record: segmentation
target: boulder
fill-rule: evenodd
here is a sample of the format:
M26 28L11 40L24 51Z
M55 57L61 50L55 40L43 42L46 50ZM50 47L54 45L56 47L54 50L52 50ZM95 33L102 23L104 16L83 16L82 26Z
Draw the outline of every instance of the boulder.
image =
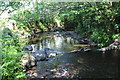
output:
M104 52L109 50L109 47L104 47L100 49L98 49L95 51Z
M28 46L24 46L23 49L25 51L33 51L33 47L30 45L26 45Z
M25 51L32 51L30 52L31 56L33 56L34 57L36 61L47 61L50 57L54 57L58 54L57 53L53 51L55 50L48 48L43 49L45 50L34 50L34 46L30 45L26 45L28 46L24 46L23 49Z
M48 56L49 58L54 57L58 55L56 52L51 52Z
M38 50L34 52L33 51L32 56L34 56L36 60L37 61L43 61L47 60L47 56L46 56L44 51Z
M26 54L22 56L21 61L22 63L21 64L23 67L30 68L37 65L37 63L35 57L30 54Z
M55 50L48 48L43 49L45 50L37 50L31 54L36 58L37 61L47 61L49 58L54 57L58 54L55 52L53 51Z

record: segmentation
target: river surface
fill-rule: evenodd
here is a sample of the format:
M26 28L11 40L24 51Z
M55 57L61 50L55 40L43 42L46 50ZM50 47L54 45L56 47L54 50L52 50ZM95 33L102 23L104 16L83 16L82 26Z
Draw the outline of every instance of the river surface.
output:
M82 45L84 44L80 44L78 40L74 39L71 37L67 36L63 36L61 35L57 32L47 32L45 33L41 33L35 38L30 40L30 44L35 45L35 50L41 50L45 48L49 48L54 49L54 51L58 52L58 54L56 57L52 58L47 61L41 61L37 62L37 69L36 67L37 72L37 76L40 78L75 78L110 78L117 78L118 76L118 60L120 57L120 51L116 50L110 51L106 53L94 52L86 52L74 53L70 53L70 51L79 49L82 46L74 46L77 45Z

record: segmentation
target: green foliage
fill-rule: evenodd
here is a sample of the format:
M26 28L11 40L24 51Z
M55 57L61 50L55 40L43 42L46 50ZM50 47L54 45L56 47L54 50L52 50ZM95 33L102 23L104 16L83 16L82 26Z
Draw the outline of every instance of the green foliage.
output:
M94 40L98 42L99 42L100 46L107 46L113 40L112 36L119 34L120 30L119 28L120 26L120 22L119 24L120 18L120 2L84 2L86 3L80 2L66 2L68 3L62 2L51 2L53 3L45 2L41 2L37 1L33 3L35 7L31 7L27 9L21 9L15 11L17 12L10 17L10 18L18 22L17 26L21 27L32 34L38 31L44 31L49 30L53 28L60 27L58 26L62 23L64 27L64 29L69 30L74 30L77 32L86 36L85 34L90 32L91 34L87 37L91 37ZM27 4L28 6L33 2L28 2L24 4ZM98 31L95 30L99 29L98 30Z
M101 46L105 46L111 43L112 41L111 35L112 37L112 35L107 34L104 30L104 29L103 29L98 28L94 29L92 34L91 37L92 39L98 43L98 46L103 47Z
M13 2L5 1L7 2L3 1L0 1L0 8L1 6L0 11L0 15L3 14L7 9L8 11L8 13L12 13L14 11L18 9L22 6L22 3L18 2ZM9 9L10 8L12 9Z
M25 75L24 71L23 73L24 69L20 64L21 62L20 63L21 57L23 53L19 52L23 49L21 49L22 45L22 41L21 43L17 36L14 35L12 38L10 35L3 34L2 39L1 41L3 45L2 46L2 63L0 67L0 68L2 71L2 80L16 80L24 78L24 79L26 78Z
M112 37L114 39L118 38L120 35L120 34L113 34Z
M38 31L44 31L49 29L52 23L53 25L55 22L55 20L54 19L57 14L55 14L51 8L51 4L49 4L42 2L36 2L34 7L31 7L31 9L22 10L21 8L21 10L17 10L15 14L12 15L9 19L15 20L16 21L18 25L16 25L20 27L27 26L25 27L24 28L25 30L26 28L28 32L33 33L37 32ZM24 26L19 26L22 24Z
M119 16L120 12L120 6L119 2L114 2L110 3L106 2L101 2L97 3L93 2L90 2L86 3L68 3L66 8L61 9L63 10L61 14L64 18L60 18L62 19L63 19L63 20L65 25L63 26L68 27L65 29L73 28L71 29L75 29L75 31L86 36L86 33L88 33L91 38L95 41L99 43L98 45L101 47L109 45L113 40L114 38L111 38L114 36L115 37L115 35L119 34L120 30L119 28L120 26L119 20L120 20ZM72 8L71 6L72 4Z

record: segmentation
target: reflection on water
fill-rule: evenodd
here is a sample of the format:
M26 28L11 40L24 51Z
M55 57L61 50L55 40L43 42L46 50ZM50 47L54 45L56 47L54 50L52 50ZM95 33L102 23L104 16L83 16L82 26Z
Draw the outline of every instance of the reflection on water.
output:
M33 42L35 46L35 50L41 50L47 47L47 48L51 48L55 50L56 51L61 52L60 55L55 57L55 58L48 61L39 62L36 64L38 64L37 68L38 74L40 78L45 77L49 78L60 77L66 77L64 76L71 78L75 77L84 78L117 78L118 76L118 60L120 57L119 51L112 51L102 54L104 53L93 52L89 52L73 53L69 53L67 52L80 48L77 46L72 46L78 44L78 41L71 38L72 37L67 37L58 35L54 35L54 33L48 33L50 34L43 33L45 34L41 34L40 37L37 38L37 42L36 39L31 42L31 45ZM40 38L43 37L45 38ZM63 52L65 53L62 53Z
M73 47L73 45L78 43L78 41L73 39L70 37L60 36L52 34L48 34L48 36L46 36L47 34L46 35L42 34L41 33L40 37L33 39L34 40L29 43L35 43L31 45L35 45L35 50L41 50L45 48L49 48L62 52L70 51L79 48L77 47Z

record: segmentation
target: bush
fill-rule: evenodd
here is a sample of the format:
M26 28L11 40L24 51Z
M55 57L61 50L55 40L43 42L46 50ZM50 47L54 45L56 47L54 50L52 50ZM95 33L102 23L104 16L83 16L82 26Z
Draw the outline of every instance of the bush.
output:
M24 79L22 78L26 79L25 73L24 72L24 68L20 65L20 61L22 54L20 51L22 50L21 48L22 44L18 38L18 37L14 35L14 36L7 35L3 34L1 42L2 42L2 63L0 67L0 68L2 71L2 80L13 80Z
M104 29L97 28L95 29L94 29L92 34L91 37L93 40L99 43L99 44L97 45L101 47L106 46L111 43L112 39L111 41L112 37L111 39L112 34L110 35L105 32Z

